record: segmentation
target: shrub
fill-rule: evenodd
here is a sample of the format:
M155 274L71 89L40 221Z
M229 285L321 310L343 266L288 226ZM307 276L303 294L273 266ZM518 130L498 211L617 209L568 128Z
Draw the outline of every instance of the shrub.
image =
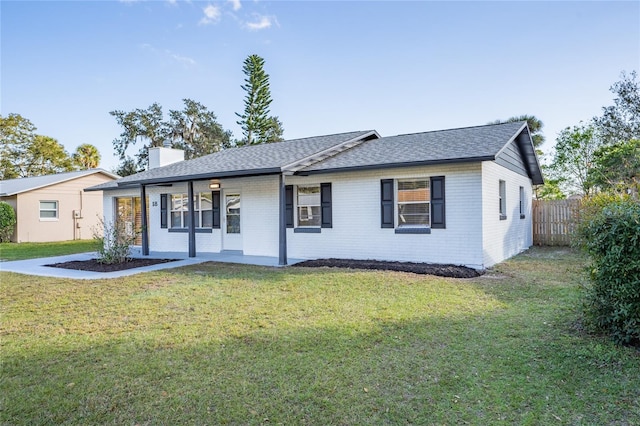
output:
M17 223L15 211L12 206L7 203L3 201L0 204L0 242L9 242L14 231L16 223Z
M98 255L98 262L106 264L114 264L126 262L130 256L130 247L134 244L136 236L134 232L128 231L125 220L117 220L112 223L106 223L100 218L99 225L99 229L94 231L94 238L98 243L98 247L97 251Z
M586 288L585 311L588 322L597 330L610 334L617 343L626 344L640 344L640 204L628 198L621 197L601 196L586 202L578 231L580 244L592 259L588 269L589 283Z

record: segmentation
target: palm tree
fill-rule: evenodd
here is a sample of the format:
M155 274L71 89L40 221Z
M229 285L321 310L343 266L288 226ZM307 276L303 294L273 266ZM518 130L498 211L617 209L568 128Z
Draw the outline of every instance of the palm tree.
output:
M72 157L74 164L81 170L85 170L92 169L98 167L101 157L101 156L98 150L94 145L88 144L83 144L78 146Z

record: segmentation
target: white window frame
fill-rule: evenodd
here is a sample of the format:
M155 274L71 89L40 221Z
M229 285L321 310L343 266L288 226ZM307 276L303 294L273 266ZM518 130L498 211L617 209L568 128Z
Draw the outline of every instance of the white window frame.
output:
M519 205L520 213L520 219L525 219L526 216L525 211L526 208L525 203L525 190L523 186L519 186L519 197L520 201Z
M169 229L186 229L187 219L189 214L188 201L188 194L184 193L179 193L175 194L170 194L169 222ZM203 222L203 213L209 211L213 214L212 207L212 201L210 193L206 192L194 193L194 210L196 221L197 229L203 228L202 224ZM202 209L202 195L209 195L210 204L210 208ZM180 226L174 226L173 221L173 213L180 213ZM178 211L174 209L174 198L180 197L182 201L181 207ZM210 228L210 226L204 228Z
M499 180L499 217L501 221L507 219L507 208L506 203L507 205L506 194L506 181L502 180Z
M395 196L396 194L395 212L397 220L397 228L430 228L431 224L431 198L430 177L415 177L417 178L397 179L395 183ZM421 204L427 204L426 213L424 213L428 219L426 224L403 224L402 218L400 213L401 209L401 206L408 205L418 205ZM408 191L400 188L403 183L407 183L410 182L425 182L428 199L427 201L401 201L400 195L401 191Z
M295 221L298 228L320 228L322 223L321 214L322 211L321 206L321 184L311 184L309 185L296 185L296 197L295 201L296 205L295 207L296 215ZM311 188L317 191L317 204L302 204L300 201L300 190L304 188ZM302 209L307 209L305 216L307 217L311 216L311 220L316 220L313 210L314 206L317 208L317 224L301 223Z
M59 202L56 200L40 200L39 203L39 220L42 221L58 221L59 219ZM43 203L55 203L55 209L53 209L47 208L43 209L42 204ZM42 212L53 212L51 211L55 212L55 217L42 217Z

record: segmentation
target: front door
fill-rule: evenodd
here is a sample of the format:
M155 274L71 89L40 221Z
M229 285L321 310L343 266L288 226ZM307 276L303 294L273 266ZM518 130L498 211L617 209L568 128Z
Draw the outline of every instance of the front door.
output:
M223 246L224 250L242 250L241 217L241 196L239 192L233 191L227 191L225 192L224 237Z

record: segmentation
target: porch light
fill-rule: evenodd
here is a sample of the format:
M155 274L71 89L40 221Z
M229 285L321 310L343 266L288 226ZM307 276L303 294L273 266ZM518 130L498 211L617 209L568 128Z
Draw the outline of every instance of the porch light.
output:
M221 185L219 181L211 181L209 185L209 188L213 190L216 190L221 188Z

